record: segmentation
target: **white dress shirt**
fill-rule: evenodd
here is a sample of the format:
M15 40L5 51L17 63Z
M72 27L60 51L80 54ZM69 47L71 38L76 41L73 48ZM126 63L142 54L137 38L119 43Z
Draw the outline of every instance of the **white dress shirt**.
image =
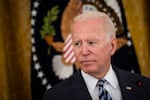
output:
M107 73L104 78L106 80L106 84L105 82L104 87L108 92L112 98L112 100L122 100L122 96L119 84L115 73L114 70L113 71L111 64L109 70ZM89 92L92 98L92 100L99 100L99 94L98 96L99 90L97 84L97 83L99 79L96 78L82 71L81 72L81 73L85 82Z

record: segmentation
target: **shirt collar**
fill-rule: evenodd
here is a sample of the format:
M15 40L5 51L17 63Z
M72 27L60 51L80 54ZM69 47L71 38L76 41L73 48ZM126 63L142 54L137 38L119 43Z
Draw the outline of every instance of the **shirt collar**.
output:
M112 67L112 65L110 65L109 71L107 73L104 78L106 81L107 79L107 81L113 88L117 88L118 84L117 77Z
M81 70L81 73L85 82L90 93L93 93L94 90L96 85L97 85L98 79L88 74Z
M86 84L88 89L91 90L88 92L93 92L98 81L98 79L88 74L81 70L81 73ZM115 73L113 69L112 70L112 65L110 65L109 71L107 73L104 77L105 81L106 79L109 85L110 84L113 88L117 88L118 84L117 78Z

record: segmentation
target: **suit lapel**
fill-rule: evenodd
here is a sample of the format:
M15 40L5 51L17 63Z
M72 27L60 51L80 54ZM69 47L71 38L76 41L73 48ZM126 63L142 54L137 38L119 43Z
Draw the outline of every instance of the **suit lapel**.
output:
M123 99L124 100L134 100L135 98L134 99L134 94L133 90L135 90L135 83L132 79L132 78L129 77L131 76L127 75L129 74L124 71L120 70L116 68L114 68L115 71L117 76L121 91Z
M120 87L123 99L124 100L146 100L146 96L147 96L144 91L144 88L147 88L139 85L138 87L138 81L142 82L141 79L132 75L131 74L131 73L118 69L113 66L113 68L116 73L117 77ZM72 100L92 100L92 99L89 93L83 78L81 74L81 71L79 71L74 75L73 75L71 83L71 89L72 95L74 99ZM144 94L144 98L143 96Z
M92 100L92 99L89 93L85 83L81 74L81 71L79 71L74 75L72 83L72 87L70 88L72 88L72 92L74 97L74 100Z

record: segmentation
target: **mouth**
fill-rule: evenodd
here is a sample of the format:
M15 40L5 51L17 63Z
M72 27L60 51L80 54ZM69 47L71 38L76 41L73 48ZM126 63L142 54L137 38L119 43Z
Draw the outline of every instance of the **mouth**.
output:
M89 64L87 65L94 63L96 61L92 60L88 60L86 61L81 61L80 63L85 65Z

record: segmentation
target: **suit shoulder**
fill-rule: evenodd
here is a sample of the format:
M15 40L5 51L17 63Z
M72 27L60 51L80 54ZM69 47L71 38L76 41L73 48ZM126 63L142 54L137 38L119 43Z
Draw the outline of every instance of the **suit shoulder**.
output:
M55 85L44 93L43 100L62 100L59 98L63 98L63 95L65 95L65 93L69 93L70 89L70 87L69 80L71 79L66 79L68 80L65 80Z
M78 70L77 72L67 79L64 80L60 82L53 86L50 90L56 90L65 88L66 89L70 88L73 82L76 81L77 78L80 72Z
M47 92L49 92L54 91L52 92L57 91L63 91L63 89L66 89L69 88L71 83L70 83L72 79L72 77L69 78L64 80L58 83L48 90ZM67 87L68 88L66 88L66 87Z
M147 85L150 84L150 78L147 77L140 74L132 73L124 70L118 69L117 70L118 78L120 75L123 76L125 78L127 78L127 80L131 80L129 79L136 81L137 82L141 81Z
M76 77L76 74L72 75L71 77L60 82L55 85L44 93L44 99L42 100L49 100L50 99L51 100L62 100L60 99L66 97L67 99L65 100L68 100L69 96L67 98L66 95L71 95L72 88L71 90L72 86L72 83ZM48 99L46 98L50 98Z

